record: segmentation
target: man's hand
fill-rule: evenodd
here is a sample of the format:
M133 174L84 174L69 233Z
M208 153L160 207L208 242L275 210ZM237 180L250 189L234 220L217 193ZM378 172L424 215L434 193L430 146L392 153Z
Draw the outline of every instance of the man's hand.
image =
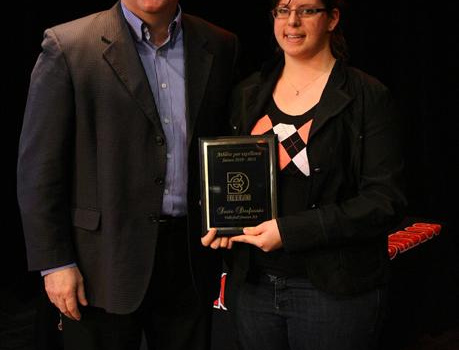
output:
M77 267L71 267L56 271L44 276L45 289L51 302L65 315L72 320L81 320L81 315L78 308L78 302L84 306L88 305L85 295L82 275Z
M274 219L269 221L266 221L255 227L248 227L243 230L244 234L242 235L231 237L229 244L231 244L234 242L241 242L251 244L257 247L265 252L269 252L278 249L282 247L282 242L277 223L278 222Z

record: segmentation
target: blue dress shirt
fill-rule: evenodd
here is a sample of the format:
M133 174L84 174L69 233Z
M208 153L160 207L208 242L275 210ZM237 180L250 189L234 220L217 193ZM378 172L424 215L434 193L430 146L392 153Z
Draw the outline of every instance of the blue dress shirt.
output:
M167 166L165 182L165 189L163 199L162 213L166 215L181 216L186 214L187 182L188 174L186 106L185 101L185 78L183 36L181 25L181 10L179 6L176 16L169 26L169 36L161 46L154 46L149 40L151 35L147 25L121 3L125 18L130 26L136 43L137 49L150 84L166 139L167 147Z

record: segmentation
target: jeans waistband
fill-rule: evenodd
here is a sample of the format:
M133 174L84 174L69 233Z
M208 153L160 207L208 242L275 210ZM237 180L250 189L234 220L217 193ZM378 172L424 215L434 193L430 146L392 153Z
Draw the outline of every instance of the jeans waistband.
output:
M251 272L247 275L247 279L249 282L260 283L269 283L273 284L280 283L285 283L285 281L293 279L303 279L308 280L308 278L306 274L302 275L275 275L270 273L262 272Z

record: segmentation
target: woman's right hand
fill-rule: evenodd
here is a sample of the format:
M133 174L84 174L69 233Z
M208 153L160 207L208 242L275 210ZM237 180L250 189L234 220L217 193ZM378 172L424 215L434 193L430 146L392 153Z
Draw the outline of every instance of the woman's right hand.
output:
M201 237L201 241L204 247L205 246L209 246L213 249L217 249L222 248L231 249L232 247L232 243L229 239L229 237L220 236L216 236L217 232L217 229L213 228L211 228L207 233L205 236Z

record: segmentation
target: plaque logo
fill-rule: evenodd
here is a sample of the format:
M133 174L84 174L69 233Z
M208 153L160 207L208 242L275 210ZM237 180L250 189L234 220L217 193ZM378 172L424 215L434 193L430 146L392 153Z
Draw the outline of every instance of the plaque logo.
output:
M241 172L228 172L227 175L227 189L228 194L240 194L244 193L248 190L249 186L249 179L246 174L245 174Z
M227 201L251 201L251 194L245 194L248 189L249 189L250 183L248 176L242 172L227 172Z

